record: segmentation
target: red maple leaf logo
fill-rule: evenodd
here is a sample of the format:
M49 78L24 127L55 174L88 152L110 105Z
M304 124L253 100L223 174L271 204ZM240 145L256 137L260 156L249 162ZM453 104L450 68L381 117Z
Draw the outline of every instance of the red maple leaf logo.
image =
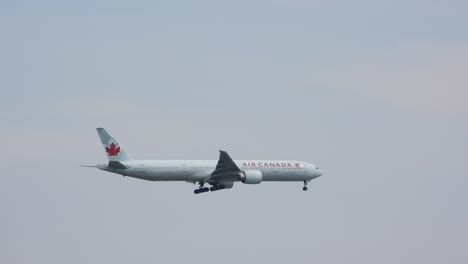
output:
M296 168L300 168L304 166L303 165L299 163L297 163L295 164Z
M118 154L120 151L120 147L117 146L113 143L111 143L109 147L106 147L106 151L109 157L110 156L118 156Z

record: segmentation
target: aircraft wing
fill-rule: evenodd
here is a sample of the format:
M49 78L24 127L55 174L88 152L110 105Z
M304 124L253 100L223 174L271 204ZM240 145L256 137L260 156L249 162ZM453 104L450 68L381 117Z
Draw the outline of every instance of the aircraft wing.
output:
M221 180L237 180L240 175L242 172L232 159L228 154L226 151L224 151L220 150L220 154L218 162L215 169L212 173L210 178L218 181Z

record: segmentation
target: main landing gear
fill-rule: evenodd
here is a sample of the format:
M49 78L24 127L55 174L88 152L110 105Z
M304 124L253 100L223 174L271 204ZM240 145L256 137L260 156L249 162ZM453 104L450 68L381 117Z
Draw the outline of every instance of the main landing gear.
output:
M209 191L209 188L207 187L203 188L202 188L194 190L194 193L197 194L207 192Z
M215 191L225 189L225 185L221 185L223 184L219 185L215 185L211 187L210 186L210 191L213 191L211 192Z
M209 191L209 188L207 187L203 188L201 188L194 190L194 193L197 194L207 192Z
M194 193L197 194L207 192L211 189L207 187L204 187L204 183L200 183L200 185L199 189L194 190Z
M307 191L308 189L307 184L309 183L306 181L304 181L304 184L303 191Z
M195 195L196 194L203 193L210 191L215 191L225 189L225 185L221 184L220 185L216 184L209 188L208 187L204 187L204 183L200 183L200 185L199 189L194 190Z

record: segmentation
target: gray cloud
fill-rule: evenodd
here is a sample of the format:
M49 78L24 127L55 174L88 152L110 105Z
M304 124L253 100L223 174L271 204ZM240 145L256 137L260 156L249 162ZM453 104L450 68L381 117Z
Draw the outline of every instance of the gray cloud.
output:
M431 111L464 112L468 110L465 99L468 95L468 90L466 89L467 77L463 69L467 67L468 46L448 43L444 45L427 45L423 44L415 45L409 45L400 48L399 53L387 58L362 59L345 66L342 73L338 75L336 79L337 85L344 87L349 87L358 91L380 97L382 101L387 101L417 111ZM330 77L337 73L330 73Z

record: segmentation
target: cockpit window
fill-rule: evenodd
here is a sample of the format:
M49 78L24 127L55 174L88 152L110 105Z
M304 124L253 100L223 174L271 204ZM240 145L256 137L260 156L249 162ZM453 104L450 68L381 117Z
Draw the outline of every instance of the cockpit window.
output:
M314 168L317 170L319 170L319 167L317 166Z

